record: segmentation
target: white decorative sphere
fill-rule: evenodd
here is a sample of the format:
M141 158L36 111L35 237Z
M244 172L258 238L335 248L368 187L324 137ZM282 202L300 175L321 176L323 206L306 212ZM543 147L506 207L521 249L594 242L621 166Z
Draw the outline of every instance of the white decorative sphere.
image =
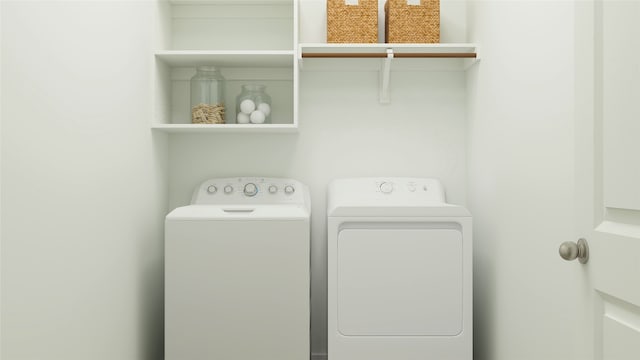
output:
M250 119L251 123L257 124L261 124L265 122L266 117L264 113L256 110L251 113Z
M271 106L267 103L260 103L257 107L257 109L265 114L265 116L269 116L271 112Z
M241 102L240 107L241 112L248 115L252 113L256 108L256 105L254 101L250 99L246 99Z
M237 123L240 124L248 124L250 121L250 116L244 113L241 112L237 114Z

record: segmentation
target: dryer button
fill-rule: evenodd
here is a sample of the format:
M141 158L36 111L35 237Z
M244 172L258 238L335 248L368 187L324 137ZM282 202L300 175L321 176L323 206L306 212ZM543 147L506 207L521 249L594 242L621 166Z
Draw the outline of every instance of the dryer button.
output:
M389 194L393 192L393 183L387 182L382 182L379 187L380 191L385 194Z
M224 188L224 190L225 194L229 194L233 192L233 187L230 185L226 185Z
M294 193L295 192L295 188L293 186L289 185L286 185L284 189L285 193L289 195Z
M217 187L215 185L211 185L207 187L207 192L210 194L215 194L217 191Z

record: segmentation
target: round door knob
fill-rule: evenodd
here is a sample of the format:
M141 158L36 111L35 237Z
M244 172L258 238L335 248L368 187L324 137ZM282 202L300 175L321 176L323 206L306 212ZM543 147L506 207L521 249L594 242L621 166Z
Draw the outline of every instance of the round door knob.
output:
M247 196L252 197L256 195L258 191L258 187L253 183L248 183L244 186L244 190L243 191L245 196Z
M215 194L217 191L217 187L215 185L211 185L207 187L207 192L210 194Z
M584 264L588 262L589 256L589 250L587 242L585 239L581 238L576 242L567 241L562 243L559 248L559 253L561 257L565 260L570 261L578 259L580 263Z
M293 186L289 185L287 185L286 187L285 185L284 191L286 194L290 194L289 195L294 193L295 192L295 188Z
M229 194L233 192L233 187L230 185L226 185L224 188L224 190L225 194Z
M389 182L384 182L380 184L380 191L385 194L390 194L393 190L393 184Z

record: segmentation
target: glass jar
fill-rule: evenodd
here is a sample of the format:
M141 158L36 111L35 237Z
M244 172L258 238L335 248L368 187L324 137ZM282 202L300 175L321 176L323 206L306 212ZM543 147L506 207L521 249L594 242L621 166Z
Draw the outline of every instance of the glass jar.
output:
M190 80L191 115L192 123L197 124L225 124L224 89L224 79L214 66L197 66L196 73Z
M240 124L254 123L253 124L271 123L271 97L265 92L266 86L264 85L242 85L241 93L236 97L236 122Z

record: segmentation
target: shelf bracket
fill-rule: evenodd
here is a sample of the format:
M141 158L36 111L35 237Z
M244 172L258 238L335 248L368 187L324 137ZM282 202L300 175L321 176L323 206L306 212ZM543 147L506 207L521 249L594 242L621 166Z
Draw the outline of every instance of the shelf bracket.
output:
M380 87L379 102L382 104L388 104L391 102L390 95L389 86L390 76L391 62L394 57L393 49L386 49L387 56L383 61L382 68L380 74Z
M297 60L298 62L298 66L300 70L303 68L303 50L301 46L298 46L296 53Z

